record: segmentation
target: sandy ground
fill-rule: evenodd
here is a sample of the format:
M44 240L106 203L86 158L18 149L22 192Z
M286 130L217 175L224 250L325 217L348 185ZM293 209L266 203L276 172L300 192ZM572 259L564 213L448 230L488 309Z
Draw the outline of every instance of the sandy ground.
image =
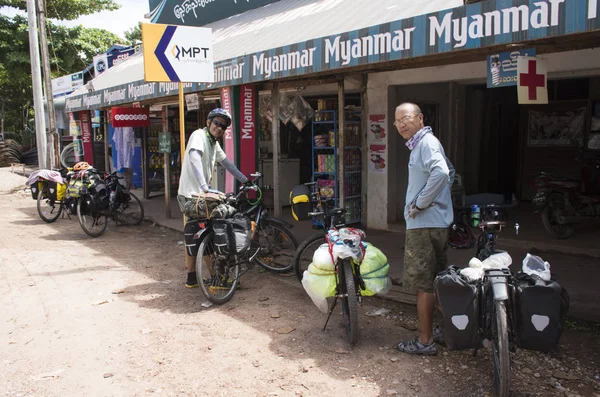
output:
M352 350L345 341L340 313L336 310L326 331L322 331L325 320L294 278L271 275L256 268L242 277L242 287L228 304L204 309L201 291L184 289L182 234L147 222L138 227L117 227L112 223L103 237L91 240L82 231L75 217L47 225L38 218L34 202L26 192L6 193L12 189L7 178L0 178L0 361L0 396L147 396L151 395L246 396L474 396L493 395L491 355L485 348L474 358L469 351L448 351L441 346L439 356L425 358L402 355L392 348L398 341L415 335L416 321L414 308L378 298L367 298L360 310L361 340ZM558 354L546 354L519 350L512 354L512 396L600 396L599 336L577 330L565 331ZM391 310L386 316L370 317L365 313L383 307Z

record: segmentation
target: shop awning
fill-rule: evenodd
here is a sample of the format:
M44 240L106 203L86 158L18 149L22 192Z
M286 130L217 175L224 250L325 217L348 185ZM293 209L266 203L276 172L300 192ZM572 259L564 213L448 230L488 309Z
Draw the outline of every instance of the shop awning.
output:
M600 18L586 0L571 0L572 7L562 3L550 8L543 1L524 6L521 0L491 0L463 5L463 0L433 0L426 2L402 0L379 0L372 2L353 0L282 0L206 26L213 28L215 83L191 83L184 85L185 92L203 91L222 87L256 83L283 78L293 78L327 72L337 73L355 67L509 44L596 31L600 31ZM93 91L80 90L66 99L67 110L94 109L153 98L177 95L177 83L148 83L143 80L143 62L142 53L136 56L92 81ZM589 12L588 18L582 18Z
M378 0L374 1L356 0L282 0L206 26L213 29L213 41L215 45L215 62L261 51L289 45L317 38L329 36L439 11L463 5L463 0L433 0L427 1L401 0Z

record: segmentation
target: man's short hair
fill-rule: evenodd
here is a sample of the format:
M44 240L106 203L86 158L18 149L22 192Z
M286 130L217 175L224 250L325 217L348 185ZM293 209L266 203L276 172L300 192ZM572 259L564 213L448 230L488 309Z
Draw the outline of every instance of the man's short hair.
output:
M420 108L417 104L410 102L404 102L397 106L395 111L398 111L401 107L410 106L411 106L415 114L423 113L422 112Z

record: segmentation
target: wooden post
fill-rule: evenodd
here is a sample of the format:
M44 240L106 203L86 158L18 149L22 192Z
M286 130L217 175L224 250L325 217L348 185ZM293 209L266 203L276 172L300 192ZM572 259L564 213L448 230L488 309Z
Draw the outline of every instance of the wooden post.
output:
M147 167L148 166L147 159L148 143L149 127L144 128L144 132L142 135L142 169L143 191L143 198L148 200L149 196L149 181Z
M337 141L338 145L337 151L338 155L338 166L336 178L338 182L338 202L337 206L340 208L344 208L345 194L344 195L345 181L344 151L345 145L345 130L344 126L345 122L345 114L344 107L345 109L344 92L344 78L342 77L338 82L338 137Z
M274 216L279 219L282 215L282 211L280 199L280 179L279 168L280 146L279 115L280 117L280 102L279 83L275 82L273 85L271 92L272 121L273 161L274 205Z
M185 148L185 112L184 105L185 107L184 94L184 87L182 82L179 82L179 107L180 129L180 172L183 167ZM170 194L167 199L168 207L170 212ZM185 215L183 215L183 220L184 226L186 220Z
M167 219L171 219L171 210L170 206L171 190L170 167L170 153L164 153L164 167L165 189L165 195L166 215Z
M164 178L165 186L164 184L165 196L165 201L166 211L165 213L168 220L171 216L170 202L171 192L171 180L170 173L171 175L170 164L170 154L165 152L164 156L164 160L165 164L164 169ZM163 105L162 114L162 127L161 132L168 132L168 107Z
M108 153L108 121L109 123L108 116L108 111L101 111L100 116L100 120L103 131L104 143L104 154L105 162L104 166L107 173L110 173L110 159Z
M368 73L362 73L361 94L361 134L362 168L361 191L361 223L366 229L367 225L368 189L369 189L368 182L369 153L368 148L368 141L367 134L369 126L368 95L367 91L368 87Z

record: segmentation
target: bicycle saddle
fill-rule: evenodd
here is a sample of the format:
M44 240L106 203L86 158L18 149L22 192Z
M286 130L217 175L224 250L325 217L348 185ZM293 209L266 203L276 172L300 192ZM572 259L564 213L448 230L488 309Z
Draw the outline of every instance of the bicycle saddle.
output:
M479 223L479 227L482 228L487 228L492 229L496 228L500 229L506 225L506 222L504 221L486 221L488 222L483 222Z
M341 208L334 208L331 213L333 215L344 215L346 212L346 210Z

